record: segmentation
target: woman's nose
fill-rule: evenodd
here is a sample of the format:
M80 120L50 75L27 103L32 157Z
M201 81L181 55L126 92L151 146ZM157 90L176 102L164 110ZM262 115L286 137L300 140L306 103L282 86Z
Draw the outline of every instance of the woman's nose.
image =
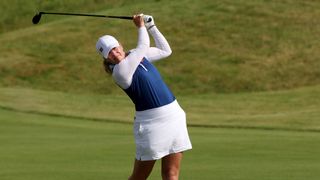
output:
M115 48L113 49L112 49L111 53L114 54L115 54L119 51Z

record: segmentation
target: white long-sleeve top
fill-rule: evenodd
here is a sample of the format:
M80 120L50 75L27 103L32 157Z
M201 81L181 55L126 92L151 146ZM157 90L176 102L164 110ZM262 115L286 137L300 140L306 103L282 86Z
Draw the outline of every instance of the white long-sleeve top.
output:
M164 58L169 56L172 52L170 46L165 38L155 25L149 31L155 42L156 47L150 47L150 42L149 38L148 33L145 27L140 27L138 30L138 39L137 48L130 50L130 52L121 62L114 66L112 76L116 83L123 89L127 89L131 85L133 76L142 59L145 57L148 61L153 62Z

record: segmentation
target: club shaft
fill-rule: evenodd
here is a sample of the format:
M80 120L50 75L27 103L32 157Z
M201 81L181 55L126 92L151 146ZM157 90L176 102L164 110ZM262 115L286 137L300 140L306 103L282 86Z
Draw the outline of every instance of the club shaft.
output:
M98 17L113 18L123 19L132 20L133 18L129 16L114 16L100 15L90 14L74 13L68 13L52 12L39 12L39 14L47 14L60 15L64 15L79 16L83 16Z

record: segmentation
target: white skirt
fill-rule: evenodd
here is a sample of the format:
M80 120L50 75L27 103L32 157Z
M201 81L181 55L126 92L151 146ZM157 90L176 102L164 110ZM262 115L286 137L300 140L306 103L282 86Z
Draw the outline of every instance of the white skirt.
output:
M136 111L136 114L134 124L134 134L136 146L136 159L141 161L154 160L160 159L165 156L174 153L182 152L193 148L192 147L187 130L186 119L186 115L182 108L181 108L176 100L175 101L167 105L161 107L143 111Z

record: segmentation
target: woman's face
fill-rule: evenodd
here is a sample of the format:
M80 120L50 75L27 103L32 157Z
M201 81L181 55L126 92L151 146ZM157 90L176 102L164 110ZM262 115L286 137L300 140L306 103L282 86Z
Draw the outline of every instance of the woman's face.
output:
M111 63L116 64L120 63L122 59L123 60L125 57L125 53L123 49L122 45L119 46L114 48L109 52L108 58Z

